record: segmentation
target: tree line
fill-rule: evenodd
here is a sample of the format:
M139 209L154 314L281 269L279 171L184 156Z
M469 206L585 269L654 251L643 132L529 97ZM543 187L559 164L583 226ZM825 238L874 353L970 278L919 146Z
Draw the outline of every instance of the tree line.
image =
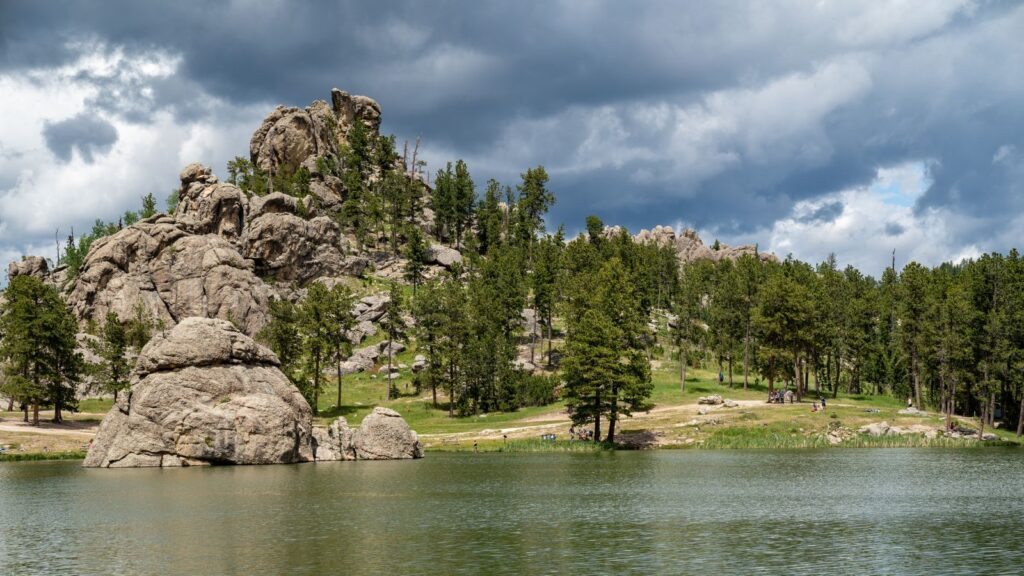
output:
M791 387L798 398L807 394L883 394L907 399L918 409L937 409L951 419L954 414L980 417L982 425L994 425L998 414L1008 422L1016 415L1018 434L1022 432L1024 405L1024 265L1016 249L1006 255L988 254L976 259L929 268L912 261L899 272L889 266L878 281L852 267L839 270L834 255L816 266L789 258L781 262L765 261L747 254L734 261L692 263L682 269L677 297L673 300L671 338L682 358L681 371L690 361L709 358L734 382L734 370L742 370L744 387L753 373L766 380L770 391L780 381Z
M513 188L490 179L479 193L467 165L461 160L438 169L430 190L416 172L422 164L397 151L392 137L375 136L356 122L336 157L319 158L317 171L343 180L347 193L335 217L367 245L382 246L405 258L407 287L392 281L382 327L390 342L412 339L428 361L413 383L454 416L548 404L561 396L577 425L594 425L596 438L613 438L620 417L648 408L651 389L650 359L668 354L678 360L680 387L685 389L687 367L717 368L730 386L788 387L800 398L809 394L872 394L908 398L915 407L980 418L987 426L1016 417L1020 433L1024 408L1024 321L1024 266L1017 251L928 268L913 262L898 271L892 266L877 280L851 267L839 269L833 256L816 266L790 258L780 262L749 253L731 261L679 263L674 247L635 243L625 230L612 231L596 216L587 217L582 234L568 240L562 227L549 232L545 220L555 200L543 166L527 169ZM71 406L73 384L85 370L74 354L75 323L57 293L39 281L15 278L0 312L0 345L6 394L28 405ZM324 374L333 369L339 383L336 404L341 406L341 364L351 356L352 307L356 299L349 288L313 283L299 302L273 302L270 311L271 322L260 336L280 356L284 370L316 407L325 385ZM93 371L113 393L126 385L125 351L140 346L156 326L140 312L133 319L110 318L93 328L103 366ZM253 195L279 189L312 200L307 173L280 171L272 179L238 158L230 167L231 180ZM460 250L464 261L430 278L426 260L432 237ZM70 242L65 258L75 258L80 242ZM142 211L155 211L151 196ZM399 394L388 382L388 397Z

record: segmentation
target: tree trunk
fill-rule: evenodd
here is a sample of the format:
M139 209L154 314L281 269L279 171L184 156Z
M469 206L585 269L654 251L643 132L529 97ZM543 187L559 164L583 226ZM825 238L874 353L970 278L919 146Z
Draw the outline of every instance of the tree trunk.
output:
M595 396L595 412L594 435L594 442L600 442L600 435L601 431L600 420L600 413L601 399L599 391Z
M830 377L832 388L832 393L833 399L837 398L841 377L841 356L836 355L835 360L835 371Z
M607 442L611 444L614 443L615 430L618 416L617 409L617 391L613 388L611 400L608 431Z
M800 360L799 355L795 355L794 364L794 381L796 388L796 402L802 402L802 392L803 380Z
M911 363L914 388L914 403L918 410L923 410L923 406L921 400L921 390L919 373L916 360L916 355L912 357Z
M530 363L536 365L535 358L535 353L537 334L537 311L535 306L533 312L530 329L530 336L531 340L530 351Z
M987 402L982 401L981 404L981 409L980 424L978 432L978 439L979 441L983 439L983 435L987 418L987 414L988 406Z
M320 385L320 358L318 353L314 359L314 369L315 367L314 382L313 401L312 412L315 417L318 413L318 401Z
M13 411L14 406L14 402L13 398L9 398L8 400L8 404L7 411L9 412Z
M449 368L449 417L453 419L454 415L455 389L455 373L454 364L450 363Z
M681 345L679 349L680 363L680 388L681 392L685 393L686 370L687 366L687 354L685 348Z
M39 406L38 402L34 402L32 406L33 410L33 420L32 422L34 426L39 426Z
M54 414L52 420L53 423L62 423L62 403L59 398L54 401Z
M389 334L388 355L388 367L386 379L387 391L387 399L391 400L392 381L391 377L392 371L393 345L393 340Z
M336 372L337 378L337 392L336 405L339 411L341 407L342 385L342 379L340 349L337 354L337 368Z
M547 320L547 342L548 340L547 363L548 367L553 366L552 361L552 322L550 316Z
M733 359L731 351L728 357L728 378L729 388L733 388L734 383L733 382Z
M996 401L996 394L994 390L990 392L989 404L987 412L988 418L988 422L989 426L994 426L995 411Z
M1018 425L1016 435L1019 439L1024 433L1024 394L1022 394L1019 415L1018 421Z
M746 392L748 388L749 360L749 351L750 329L750 322L748 321L746 326L744 340L744 384L743 388Z

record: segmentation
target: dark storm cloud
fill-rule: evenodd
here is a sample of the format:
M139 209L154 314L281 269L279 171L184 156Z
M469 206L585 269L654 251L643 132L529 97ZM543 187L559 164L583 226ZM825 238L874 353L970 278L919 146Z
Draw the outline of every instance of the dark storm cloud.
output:
M887 222L884 229L886 234L889 236L899 236L905 232L905 227L895 222Z
M91 163L95 155L103 154L109 151L116 142L118 137L117 131L113 125L89 112L84 112L73 117L60 121L47 123L42 131L48 148L61 160L65 162L70 160L75 149L85 162Z
M77 57L77 43L98 42L134 53L164 51L182 58L176 75L143 83L133 78L96 79L101 88L88 104L129 121L146 122L155 110L169 109L183 122L208 114L197 94L209 94L240 106L255 103L303 105L337 87L378 98L384 110L385 129L407 139L422 135L429 154L471 158L480 184L493 176L508 180L530 164L547 164L559 199L551 218L575 225L591 212L634 229L677 220L724 234L746 233L787 217L796 202L871 182L878 168L914 161L930 162L932 183L917 209L945 208L998 222L1020 212L1024 172L1019 154L998 151L1024 149L1023 81L1014 55L1024 52L1024 11L1018 2L991 1L945 11L944 2L926 2L899 13L878 2L809 3L543 2L285 2L143 3L128 0L109 2L6 2L0 5L0 74L62 64ZM84 157L111 141L86 137L55 139L50 148L65 159L78 141ZM964 232L964 244L983 237L978 230ZM583 146L588 129L595 133L596 148Z
M832 222L842 214L844 210L844 205L840 202L836 201L825 204L817 208L810 213L802 216L797 219L800 223L807 223L826 224Z

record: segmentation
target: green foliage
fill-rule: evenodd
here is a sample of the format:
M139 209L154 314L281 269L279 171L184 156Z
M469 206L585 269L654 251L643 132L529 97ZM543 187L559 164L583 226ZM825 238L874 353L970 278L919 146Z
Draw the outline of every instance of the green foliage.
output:
M237 186L244 192L250 195L261 196L267 194L268 190L268 179L266 174L257 167L249 160L241 156L237 156L227 164L228 178L228 182Z
M410 227L410 231L407 235L408 239L405 247L404 254L407 261L405 272L405 278L412 284L414 295L418 287L422 283L427 262L429 246L420 228L414 225Z
M21 403L36 407L45 404L54 405L54 421L62 421L62 408L75 408L75 389L84 369L84 360L76 348L77 321L55 289L32 276L19 276L11 280L4 294L6 301L0 309L0 366L4 370L3 393Z
M152 193L148 193L146 196L142 197L142 208L139 214L140 218L144 219L152 217L157 213L156 200Z
M166 209L168 214L172 214L176 211L180 198L180 191L177 189L173 189L169 194L166 199Z
M105 318L98 341L90 341L90 346L100 359L93 372L102 390L113 394L116 399L119 392L129 387L130 366L127 357L129 345L128 335L124 325L115 313L109 312Z

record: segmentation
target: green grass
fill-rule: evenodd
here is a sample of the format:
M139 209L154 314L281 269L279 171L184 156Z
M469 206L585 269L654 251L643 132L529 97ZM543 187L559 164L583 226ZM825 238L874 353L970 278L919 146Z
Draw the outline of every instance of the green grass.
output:
M106 413L112 407L114 403L112 398L87 398L79 401L78 412L94 413Z
M493 453L589 453L612 450L607 444L590 442L561 440L550 441L538 439L504 440L482 440L477 442L476 449L473 441L449 442L430 447L430 451L441 452L471 452L475 451Z
M0 462L38 461L55 460L80 460L85 458L87 452L81 451L69 451L65 452L59 452L11 453L0 454Z

